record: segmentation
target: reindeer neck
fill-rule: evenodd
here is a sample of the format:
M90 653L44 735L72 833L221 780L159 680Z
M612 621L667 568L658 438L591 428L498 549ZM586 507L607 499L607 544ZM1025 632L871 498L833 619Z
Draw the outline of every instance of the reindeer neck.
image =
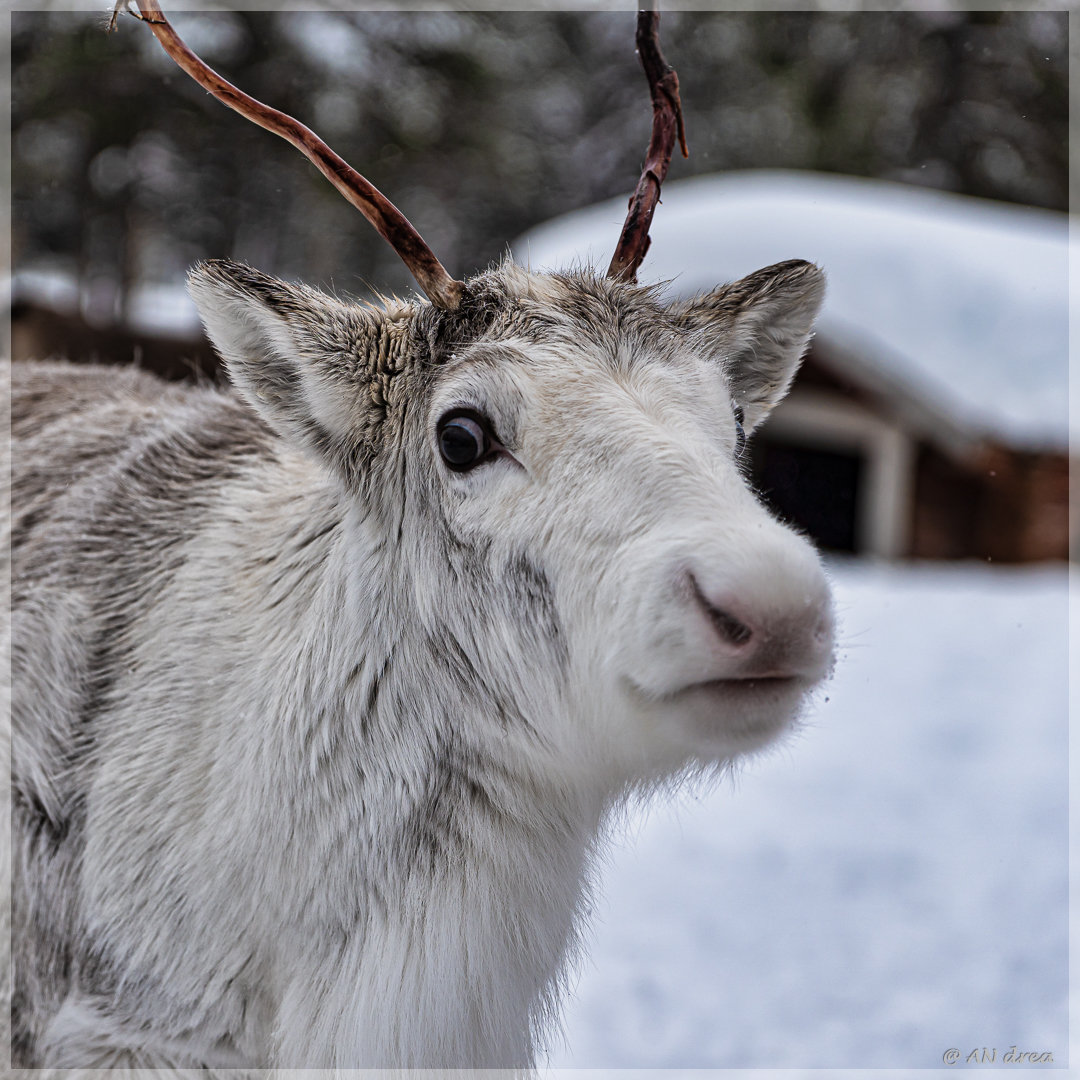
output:
M249 503L250 535L276 554L253 562L246 635L263 642L258 662L267 700L279 703L277 716L259 718L285 738L275 750L272 814L286 804L292 821L289 849L267 845L288 885L275 902L303 941L333 942L309 956L301 951L275 965L282 977L282 1044L303 1048L293 1065L447 1064L503 1066L528 1064L574 942L592 848L603 811L600 799L532 769L520 751L532 735L511 729L513 708L497 708L479 686L470 685L423 632L407 577L395 573L383 523L372 523L331 484L317 484L294 462L265 506ZM401 988L386 993L388 978Z

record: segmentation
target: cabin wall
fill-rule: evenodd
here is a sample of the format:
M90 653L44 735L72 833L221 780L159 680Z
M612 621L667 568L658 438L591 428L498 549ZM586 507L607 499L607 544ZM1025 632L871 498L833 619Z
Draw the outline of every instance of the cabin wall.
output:
M1069 555L1069 460L1065 453L1035 453L984 444L958 458L910 432L900 421L884 416L870 404L814 379L807 388L797 384L753 442L752 476L762 495L779 514L809 533L824 549L882 558L969 559L1008 563L1067 559Z
M1022 452L999 447L986 448L974 462L962 464L951 460L929 445L920 444L916 455L909 556L934 560L966 558L1008 563L1069 559L1069 460L1066 454Z

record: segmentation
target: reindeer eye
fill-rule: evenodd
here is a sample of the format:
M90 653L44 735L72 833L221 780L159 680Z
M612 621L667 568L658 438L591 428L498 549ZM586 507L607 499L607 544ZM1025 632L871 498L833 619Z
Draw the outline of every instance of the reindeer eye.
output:
M460 413L449 413L439 421L437 432L439 450L445 464L454 471L465 471L479 464L489 455L491 448L491 439L480 418Z

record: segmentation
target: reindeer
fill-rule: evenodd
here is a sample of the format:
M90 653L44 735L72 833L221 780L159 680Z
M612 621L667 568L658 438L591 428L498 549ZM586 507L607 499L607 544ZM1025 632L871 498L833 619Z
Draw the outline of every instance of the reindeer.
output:
M823 296L822 272L804 261L781 263L690 301L671 302L634 279L671 144L651 157L612 272L533 273L508 263L456 282L389 203L355 183L350 194L384 225L429 299L354 304L229 261L204 262L190 273L190 289L233 388L169 386L138 370L39 363L13 372L12 608L13 744L13 1062L20 1067L529 1067L554 1023L605 822L627 799L693 776L716 774L788 731L831 666L833 627L828 585L812 545L761 507L743 475L744 442L790 386ZM662 65L651 78L658 130L677 122L677 85ZM184 48L154 2L140 12L173 55ZM201 80L216 76L183 54Z

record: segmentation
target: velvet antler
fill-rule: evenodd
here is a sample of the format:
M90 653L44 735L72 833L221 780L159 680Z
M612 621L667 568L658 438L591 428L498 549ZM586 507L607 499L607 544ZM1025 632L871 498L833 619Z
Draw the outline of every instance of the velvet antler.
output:
M236 88L211 69L182 41L164 15L156 0L137 0L139 12L129 12L147 23L168 55L191 77L219 100L246 118L283 138L302 152L352 205L359 210L399 255L423 291L435 306L448 311L456 310L460 303L463 283L452 278L404 215L377 189L350 166L311 130L292 117L258 101ZM110 27L121 10L128 10L127 0L117 0Z
M607 276L633 282L650 244L649 230L677 137L684 157L688 157L677 74L665 60L659 46L659 16L656 0L652 0L651 8L638 11L636 34L637 50L649 84L653 110L652 134L640 179L630 201L628 214Z

